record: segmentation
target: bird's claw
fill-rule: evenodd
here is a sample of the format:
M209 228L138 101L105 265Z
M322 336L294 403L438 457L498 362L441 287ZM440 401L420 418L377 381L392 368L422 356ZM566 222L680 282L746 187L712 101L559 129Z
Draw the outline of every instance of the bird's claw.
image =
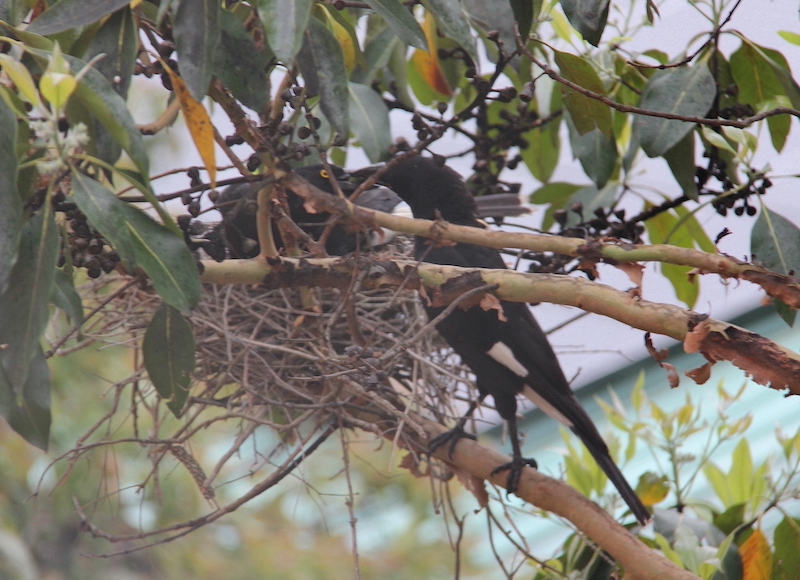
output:
M473 434L466 432L462 426L457 426L448 431L437 436L430 440L428 448L428 453L431 454L435 452L438 448L449 442L448 451L448 456L452 457L457 443L460 439L465 438L473 440L477 440L477 437Z
M509 471L506 484L507 496L517 491L522 471L525 467L530 467L537 469L538 465L534 458L515 457L510 462L500 465L491 472L492 476L503 471Z

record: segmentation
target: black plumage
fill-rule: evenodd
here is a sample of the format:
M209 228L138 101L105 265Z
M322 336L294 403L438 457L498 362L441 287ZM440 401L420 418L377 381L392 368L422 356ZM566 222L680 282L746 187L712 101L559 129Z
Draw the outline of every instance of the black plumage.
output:
M492 394L499 414L508 422L514 460L494 471L509 470L508 492L515 491L522 467L536 463L522 458L516 425L517 395L522 395L534 402L544 412L569 427L581 439L622 496L639 522L644 523L650 518L649 513L611 458L607 447L592 421L573 394L550 344L526 304L501 300L502 316L498 310L475 306L465 310L457 308L436 326L438 331L475 375L481 401L487 394ZM461 177L450 168L437 166L430 158L415 157L399 163L381 177L380 182L388 186L407 202L416 218L445 220L450 223L473 227L482 227L476 216L476 204ZM428 238L416 237L415 257L429 263L503 270L506 266L498 250L464 243L436 247ZM431 320L439 315L445 308L426 306L427 314ZM463 418L451 437L463 436ZM471 414L480 401L475 401L466 415Z
M216 204L223 217L222 223L209 234L209 238L215 243L205 246L214 259L223 260L227 254L234 258L254 258L260 252L256 226L257 194L261 184L256 182L231 185L221 192ZM306 209L304 200L289 189L285 191L290 218L314 240L319 240L331 217L327 212L311 213ZM326 250L329 255L340 256L353 252L358 247L365 249L377 243L376 239L371 240L365 233L348 231L341 225L334 225L326 241ZM499 219L524 213L528 210L520 205L518 196L510 194L496 194L482 197L478 209L478 217ZM403 200L392 190L377 186L361 193L355 200L356 205L369 209L390 213L398 211ZM334 193L328 173L320 163L295 169L296 173L320 190L330 194ZM356 188L348 173L341 167L330 165L333 176L345 196L350 197ZM273 236L278 250L283 245L278 228L273 224Z
M235 258L252 258L258 255L260 251L256 226L257 194L261 184L257 182L231 185L222 192L216 203L223 217L218 233L223 236L231 256ZM286 190L286 196L289 213L293 221L315 240L320 238L331 217L327 212L312 213L307 210L303 199L290 190ZM326 241L326 251L332 255L343 255L356 250L357 238L356 234L348 232L341 225L335 225ZM295 169L295 172L314 186L328 193L334 192L328 173L320 163ZM349 196L355 191L355 185L349 181L349 175L340 167L331 165L331 171L344 195ZM273 236L278 249L283 245L278 228L273 223Z

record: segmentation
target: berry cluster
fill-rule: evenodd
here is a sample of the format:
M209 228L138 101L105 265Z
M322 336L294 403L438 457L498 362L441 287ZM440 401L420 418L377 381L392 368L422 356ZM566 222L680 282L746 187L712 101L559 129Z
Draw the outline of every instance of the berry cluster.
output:
M59 193L54 196L53 201L55 211L64 213L67 221L67 230L66 247L59 258L58 264L59 268L67 262L67 250L74 268L85 268L90 278L98 278L103 272L108 273L112 271L120 261L119 255L107 245L101 234L88 223L86 217L73 202L69 201L63 193Z
M755 195L764 195L772 185L771 180L762 173L752 170L748 172L748 182L743 185L736 185L728 175L726 162L716 156L710 156L707 168L698 167L696 175L700 195L715 195L712 205L721 216L727 216L728 210L733 209L735 215L740 216L747 215L753 217L757 212L757 208L749 202L749 197ZM713 190L707 186L709 179L715 179L721 186L722 191Z

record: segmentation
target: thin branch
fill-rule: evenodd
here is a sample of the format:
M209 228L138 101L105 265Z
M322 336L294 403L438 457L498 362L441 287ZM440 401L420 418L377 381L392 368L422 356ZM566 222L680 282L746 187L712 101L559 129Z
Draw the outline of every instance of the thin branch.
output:
M598 101L620 112L687 122L712 127L728 126L742 129L750 126L769 117L786 114L800 118L800 110L784 107L780 107L759 113L750 117L739 120L713 119L702 117L679 115L674 113L649 110L619 103L603 95L585 88L563 77L550 66L536 58L522 43L522 39L518 37L519 50L553 80L587 97Z

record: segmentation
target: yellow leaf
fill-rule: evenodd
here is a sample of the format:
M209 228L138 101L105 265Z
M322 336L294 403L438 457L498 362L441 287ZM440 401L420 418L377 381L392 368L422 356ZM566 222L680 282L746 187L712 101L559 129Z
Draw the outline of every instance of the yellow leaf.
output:
M6 54L0 54L0 68L7 74L18 90L23 98L35 106L42 107L42 104L35 86L33 79L28 70L22 63L15 60L10 56Z
M647 472L640 477L635 491L645 506L652 507L664 500L670 492L670 486L666 476L658 476L651 472Z
M772 573L772 555L768 541L760 529L755 529L752 535L739 548L743 566L743 580L770 580Z
M350 73L355 66L358 56L358 51L357 40L346 27L336 20L329 10L336 9L320 3L320 5L326 18L327 26L341 46L343 53L346 70Z
M431 13L427 12L425 15L425 20L422 27L426 37L429 51L415 50L412 56L411 61L422 79L423 78L429 86L441 94L447 96L452 96L453 92L448 83L441 69L437 52L437 46L436 25L435 20Z
M178 100L188 128L192 138L209 175L212 189L216 186L216 169L215 150L214 129L209 116L203 105L193 97L183 80L162 61L162 63L169 75L175 95Z

